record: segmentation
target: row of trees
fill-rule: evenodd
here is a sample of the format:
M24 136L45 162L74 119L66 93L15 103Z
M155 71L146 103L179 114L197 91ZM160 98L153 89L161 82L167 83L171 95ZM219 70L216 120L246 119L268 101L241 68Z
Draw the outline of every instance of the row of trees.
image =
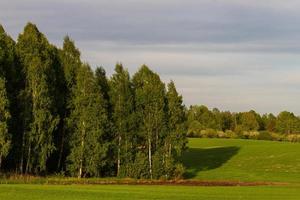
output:
M188 109L183 106L182 97L177 93L175 85L172 81L166 87L158 75L144 65L131 77L126 69L120 64L116 65L114 74L108 78L103 67L98 67L94 72L89 65L81 61L80 52L69 37L65 37L63 47L59 48L49 43L46 37L39 31L35 25L28 23L18 38L16 43L0 25L0 169L28 174L65 173L69 175L81 177L102 176L110 176L144 178L170 178L182 175L184 168L179 161L180 155L186 147L186 133L193 135L208 129L223 131L229 130L239 133L245 131L261 131L278 132L283 134L300 133L300 118L289 112L285 111L276 116L272 114L261 115L253 111L236 113L222 112L217 109L210 110L204 106L192 106Z
M287 111L283 111L276 116L272 114L265 114L261 115L258 113L252 110L248 112L242 112L232 113L228 111L222 112L215 108L210 110L205 106L191 106L187 112L188 132L192 134L197 134L202 130L211 129L223 131L230 130L235 132L250 131L265 131L281 133L283 134L300 133L300 118L296 116L292 113Z
M81 61L79 51L69 37L65 38L61 49L49 43L45 36L40 32L35 25L28 23L18 38L16 43L0 26L0 167L10 171L15 171L19 173L44 174L51 172L65 172L73 176L83 177L100 176L110 176L144 178L171 178L182 174L183 168L178 159L186 145L186 115L181 96L177 93L175 85L171 82L165 87L159 76L144 65L131 78L127 70L120 64L116 64L115 73L108 79L102 66L93 71L89 65Z

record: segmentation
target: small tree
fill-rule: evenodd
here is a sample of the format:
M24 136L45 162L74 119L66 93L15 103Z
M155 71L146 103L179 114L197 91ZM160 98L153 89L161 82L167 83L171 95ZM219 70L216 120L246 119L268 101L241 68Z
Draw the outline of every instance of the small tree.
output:
M186 136L186 132L187 132L185 115L183 102L182 97L178 93L176 89L175 85L173 81L168 84L167 99L167 112L168 130L168 134L165 140L165 163L166 173L167 177L174 175L174 169L176 162L184 149L185 149L187 141Z
M299 122L300 121L293 113L286 111L284 111L278 114L280 115L277 116L276 125L276 129L277 131L282 133L289 134L294 132L298 132Z
M258 130L259 126L259 125L257 121L256 115L252 112L246 112L242 113L241 117L240 121L241 119L241 126L244 131L254 131Z

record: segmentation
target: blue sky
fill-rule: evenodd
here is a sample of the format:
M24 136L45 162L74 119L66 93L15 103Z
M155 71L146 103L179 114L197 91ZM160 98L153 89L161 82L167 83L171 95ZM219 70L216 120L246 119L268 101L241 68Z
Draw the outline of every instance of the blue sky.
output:
M82 53L82 59L88 62L93 66L103 65L110 75L116 62L121 62L133 74L142 64L146 64L159 73L164 81L174 80L179 91L183 96L186 105L197 104L204 104L210 107L217 107L222 110L241 111L253 109L261 113L288 110L300 115L300 1L296 0L242 0L141 0L47 0L5 0L0 2L0 22L9 34L16 38L28 21L34 22L53 44L61 46L63 37L67 34L75 40Z

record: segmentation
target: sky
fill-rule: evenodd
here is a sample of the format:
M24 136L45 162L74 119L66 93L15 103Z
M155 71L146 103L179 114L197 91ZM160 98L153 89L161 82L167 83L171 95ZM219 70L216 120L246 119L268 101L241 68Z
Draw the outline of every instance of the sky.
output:
M211 108L216 107L221 110L240 111L246 111L253 109L261 113L267 113L272 112L276 114L283 110L289 110L300 116L300 0L294 0L161 0L29 0L0 0L0 22L8 33L16 40L28 21L35 23L41 32L45 34L50 42L61 47L64 35L69 35L76 43L82 54L82 59L94 67L103 65L108 75L112 75L115 63L120 62L133 74L144 63L159 74L164 82L174 81L178 90L183 96L185 105L203 104Z

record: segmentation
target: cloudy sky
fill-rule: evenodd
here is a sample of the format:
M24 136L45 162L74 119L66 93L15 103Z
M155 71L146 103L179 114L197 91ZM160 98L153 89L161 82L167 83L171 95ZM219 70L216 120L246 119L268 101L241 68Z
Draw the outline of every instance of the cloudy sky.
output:
M0 22L9 34L16 38L28 21L34 22L53 44L61 46L63 37L67 34L75 40L82 53L82 58L93 66L103 65L110 75L113 71L115 63L120 61L133 74L141 64L146 64L159 73L164 81L174 80L180 93L184 96L185 105L198 104L204 104L210 107L217 107L222 110L241 111L254 109L261 113L270 112L277 113L282 110L291 110L300 116L300 0L294 0L162 0L40 0L0 0Z

